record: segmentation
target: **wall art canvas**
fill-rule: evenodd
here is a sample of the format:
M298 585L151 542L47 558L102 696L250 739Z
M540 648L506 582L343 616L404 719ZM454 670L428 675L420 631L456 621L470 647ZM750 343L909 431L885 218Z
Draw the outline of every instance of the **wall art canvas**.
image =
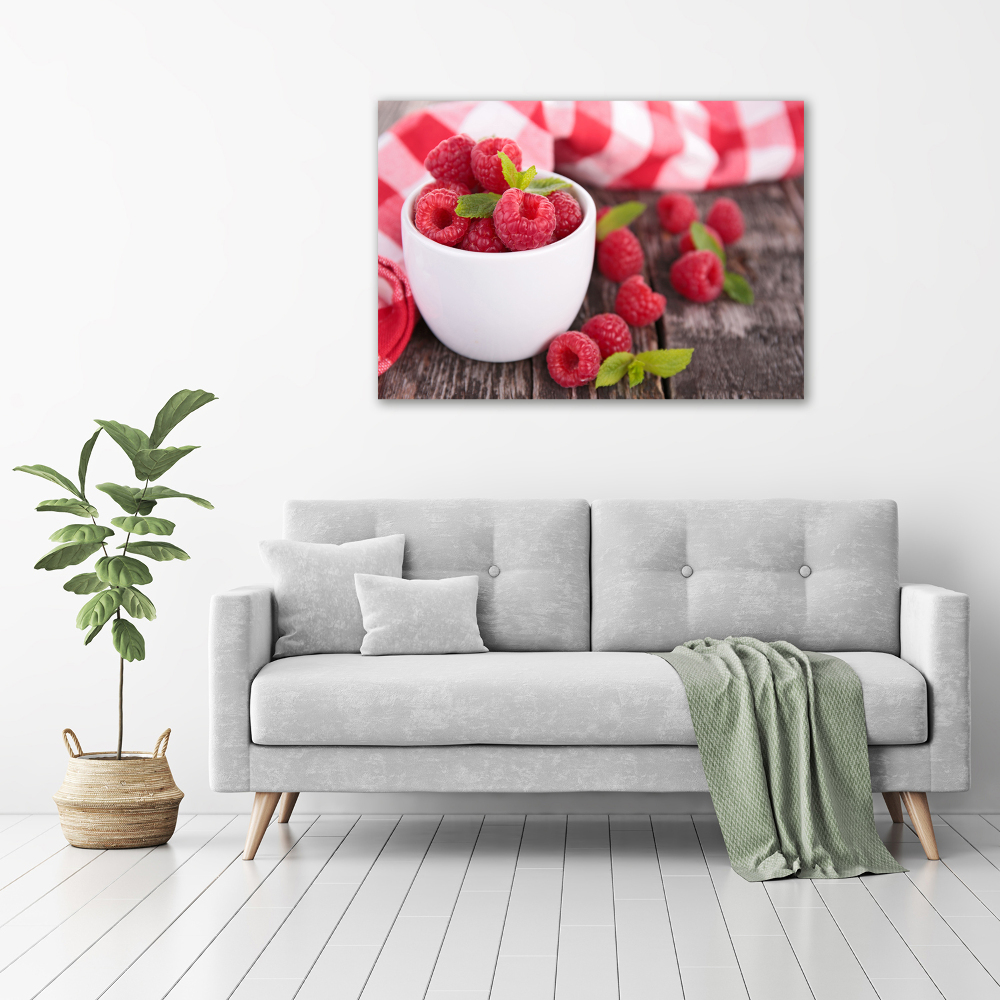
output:
M378 105L378 394L380 399L804 399L805 103L793 100L722 101L381 101Z

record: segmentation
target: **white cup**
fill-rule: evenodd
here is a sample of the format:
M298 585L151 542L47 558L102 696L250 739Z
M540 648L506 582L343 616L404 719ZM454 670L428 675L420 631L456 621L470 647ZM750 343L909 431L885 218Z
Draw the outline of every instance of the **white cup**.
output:
M571 182L571 190L584 214L580 226L566 238L535 250L503 253L472 252L441 245L420 234L413 222L413 203L422 186L407 196L402 209L402 242L405 268L417 307L427 324L440 341L456 353L478 361L507 362L530 358L544 350L555 336L569 329L585 297L592 271L595 245L596 209L593 200L583 188Z

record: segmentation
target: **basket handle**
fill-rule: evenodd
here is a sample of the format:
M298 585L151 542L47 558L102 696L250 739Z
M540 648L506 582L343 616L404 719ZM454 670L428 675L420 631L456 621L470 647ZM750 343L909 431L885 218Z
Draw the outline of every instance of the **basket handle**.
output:
M62 730L62 739L71 758L82 757L82 747L75 733L69 728ZM71 747L68 737L71 737L76 747L76 753Z
M153 758L161 757L165 757L171 731L172 730L168 727L160 736L154 748L153 754ZM161 742L162 744L162 753L161 750Z

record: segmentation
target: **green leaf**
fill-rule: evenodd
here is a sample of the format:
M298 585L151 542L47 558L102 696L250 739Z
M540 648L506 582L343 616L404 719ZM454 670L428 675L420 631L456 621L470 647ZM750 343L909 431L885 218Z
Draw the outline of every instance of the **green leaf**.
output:
M617 352L610 355L602 362L594 386L599 387L611 385L617 383L625 374L634 357L630 352Z
M156 611L152 602L138 589L131 587L127 587L121 593L121 605L133 619L146 619L151 620L156 618Z
M46 554L35 564L34 568L52 571L82 562L101 548L101 543L67 543L56 547Z
M189 494L178 492L164 486L151 486L146 489L145 494L146 501L152 500L154 502L161 499L172 498L185 498L204 508L210 509L214 509L213 504L206 500ZM145 513L142 510L138 513Z
M667 350L658 350L640 353L637 358L643 365L646 371L663 378L671 377L686 368L690 362L694 349L669 349Z
M565 189L571 187L571 183L561 178L555 177L536 177L531 180L526 190L530 193L542 196L547 196L557 190Z
M148 515L156 504L156 499L150 497L152 489L146 491L146 497L141 501L137 498L143 495L143 490L139 488L127 487L112 483L98 484L96 488L107 494L124 510L130 514Z
M646 210L646 205L637 201L630 201L613 206L597 223L596 238L599 243L614 230L627 226Z
M629 364L628 368L629 386L633 387L639 384L643 381L645 374L645 370L642 362L638 358Z
M84 642L85 646L90 644L90 643L102 629L106 623L106 622L91 629L85 638Z
M139 517L132 516L111 518L112 524L132 534L143 535L150 533L158 535L171 535L175 527L175 523L165 519L149 517Z
M135 584L147 584L152 582L152 576L147 566L139 560L126 555L119 556L106 556L99 559L95 565L96 574L103 581L114 587L126 587Z
M80 630L102 626L111 617L122 602L122 591L117 588L113 588L97 594L85 603L78 614L76 621L76 627Z
M536 167L532 166L524 171L519 171L506 153L500 151L496 154L500 159L504 178L509 187L525 190L536 175Z
M122 658L128 661L141 660L145 659L145 649L143 637L131 622L124 619L117 619L112 626L112 634L114 646Z
M139 555L159 561L170 561L175 559L185 561L190 558L186 552L175 545L163 542L147 541L134 541L129 542L129 551ZM117 546L124 549L124 544Z
M726 264L726 255L724 250L701 222L694 221L690 224L689 231L692 242L697 250L708 250L712 252L718 257L724 268Z
M202 406L218 398L212 393L202 390L182 389L173 395L161 409L156 416L152 434L149 439L151 448L158 448L171 430L186 417Z
M20 471L40 477L59 485L82 500L84 499L82 494L70 480L55 470L45 465L37 464L29 466L26 465L14 467L13 471Z
M75 499L67 498L59 498L51 500L42 501L35 509L41 512L56 512L84 517L88 516L96 518L99 514L97 509L91 505Z
M90 572L77 575L72 578L63 585L63 589L69 592L81 595L96 593L107 588L108 584L100 580L95 573Z
M78 469L78 474L80 490L80 496L85 498L85 481L91 455L97 439L101 432L101 428L99 428L84 445L81 452Z
M95 420L122 449L133 463L138 451L150 448L149 438L143 431L111 420Z
M50 537L51 542L102 542L107 536L115 534L113 529L104 526L91 524L70 524L53 533Z
M455 211L458 216L468 218L487 218L492 216L495 207L501 196L493 192L483 192L459 197Z
M185 446L181 447L170 447L159 449L140 449L133 460L133 465L138 478L152 481L157 479L171 468L175 463L200 446Z
M754 300L754 294L751 287L745 278L738 274L731 272L726 272L724 279L723 289L730 298L742 304L753 304Z

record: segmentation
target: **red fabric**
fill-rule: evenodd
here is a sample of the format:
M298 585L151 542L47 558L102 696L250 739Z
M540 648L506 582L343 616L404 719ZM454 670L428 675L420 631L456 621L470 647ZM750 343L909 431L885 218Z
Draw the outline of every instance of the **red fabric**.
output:
M383 374L398 358L408 343L417 318L416 308L407 278L401 266L386 258L378 256L379 297L378 322L378 375Z

